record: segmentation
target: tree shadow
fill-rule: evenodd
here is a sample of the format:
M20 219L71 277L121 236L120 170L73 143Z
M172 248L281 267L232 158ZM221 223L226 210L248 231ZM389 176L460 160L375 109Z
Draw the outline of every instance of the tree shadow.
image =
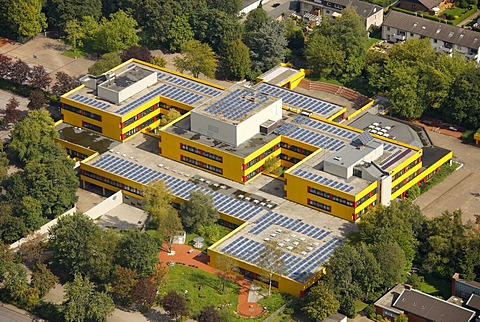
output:
M163 322L168 322L173 321L167 314L163 313L158 310L154 308L153 308L142 314L148 321Z

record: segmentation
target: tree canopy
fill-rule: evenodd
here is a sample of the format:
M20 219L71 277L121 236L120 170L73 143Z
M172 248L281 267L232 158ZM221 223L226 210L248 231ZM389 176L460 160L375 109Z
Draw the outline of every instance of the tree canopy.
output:
M203 44L197 40L190 40L182 44L181 49L182 57L177 57L174 59L174 63L177 69L181 72L187 71L191 73L194 77L198 77L201 72L206 76L212 78L214 77L217 67L217 61L215 57L215 54L208 44Z
M94 20L98 21L100 19L102 12L102 0L87 0L79 2L75 0L47 0L46 8L48 8L48 13L47 11L49 25L53 26L57 31L63 32L65 29L67 21L75 20L80 21L86 16L92 16Z
M340 306L339 301L335 297L332 291L321 280L318 284L310 288L308 292L305 300L305 304L302 309L312 320L319 321L323 321L332 314L337 312Z
M225 50L225 54L222 58L221 68L227 78L238 80L244 79L250 72L252 63L250 57L249 48L243 43L241 39L238 39L229 43L228 43Z
M183 203L181 207L180 215L183 225L188 231L193 232L197 232L201 226L207 226L216 222L219 218L218 213L214 206L212 196L208 195L201 191L191 191L189 200Z
M88 72L91 74L96 75L98 76L119 65L122 61L118 54L114 53L107 53L103 55L102 55L100 59L93 64L93 65L89 67Z
M160 250L160 245L159 241L152 237L150 234L136 230L131 230L126 232L119 242L118 249L117 263L124 267L132 269L140 276L150 276L158 262L158 254Z
M17 40L23 41L33 37L47 27L46 18L45 14L42 11L42 0L0 0L0 29L4 35Z

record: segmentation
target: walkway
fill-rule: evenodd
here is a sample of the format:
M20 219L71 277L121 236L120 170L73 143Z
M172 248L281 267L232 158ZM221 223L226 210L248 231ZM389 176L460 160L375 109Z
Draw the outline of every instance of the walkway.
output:
M193 249L191 246L183 244L175 244L171 247L175 253L174 255L169 255L166 251L162 250L159 255L160 260L165 264L170 261L177 263L182 263L189 266L201 269L212 274L216 274L218 270L208 265L208 255L203 253L197 249ZM261 305L255 302L248 302L251 285L251 282L241 278L239 278L234 281L241 286L238 302L237 311L238 315L247 318L253 318L261 315L265 313ZM163 249L167 249L165 243Z

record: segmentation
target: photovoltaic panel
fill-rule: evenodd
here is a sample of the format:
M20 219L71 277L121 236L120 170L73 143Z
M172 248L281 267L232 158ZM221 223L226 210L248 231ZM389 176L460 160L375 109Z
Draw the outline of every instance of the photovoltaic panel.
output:
M293 120L293 122L306 125L313 128L333 134L344 138L350 140L354 139L358 136L357 132L346 129L340 128L336 126L307 117L301 115L297 115Z
M89 98L79 94L75 94L72 96L68 98L78 102L89 105L96 108L100 109L105 110L111 107L111 105L105 103L98 100Z
M320 184L331 187L333 188L347 193L353 190L354 188L353 186L336 181L337 180L328 179L320 175L314 174L310 172L300 169L295 169L292 173L292 174Z
M197 91L210 96L216 96L222 93L223 91L219 89L202 84L185 78L172 75L170 75L164 80L166 81L173 84L182 86L189 89Z
M268 100L268 96L257 92L253 92L245 89L235 89L203 110L208 113L214 116L221 116L232 121L238 121L246 116L256 108L260 106Z
M305 95L280 87L266 83L262 82L255 87L256 89L273 96L281 98L284 104L304 109L309 111L320 116L327 117L331 115L337 111L342 110L340 106L330 103Z
M347 143L339 139L323 134L317 132L309 129L299 127L299 126L290 123L286 123L273 131L274 133L285 136L314 145L315 146L332 151L337 151Z
M171 176L124 159L111 154L107 154L94 161L91 165L106 171L123 177L142 184L146 185L155 180L163 180L170 191L174 195L185 200L188 200L192 191L201 190L212 196L215 207L219 211L244 220L248 220L266 210L253 204L248 203L229 196L227 196L212 190L200 187L188 181Z
M373 138L368 131L363 131L358 137L358 138L361 142L363 145L367 145L369 143L374 140Z

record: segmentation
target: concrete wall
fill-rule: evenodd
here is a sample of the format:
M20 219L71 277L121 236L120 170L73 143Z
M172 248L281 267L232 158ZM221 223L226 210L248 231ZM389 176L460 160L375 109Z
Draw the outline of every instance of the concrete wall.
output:
M95 206L86 212L84 214L94 220L118 206L123 203L123 197L122 190L119 190L114 194L100 203Z
M157 76L155 72L152 72L151 74L123 89L118 91L116 90L112 90L106 87L110 82L114 82L115 80L114 78L103 83L99 85L97 91L97 95L101 98L117 104L129 98L145 89L149 86L154 85L157 81ZM134 71L130 70L129 72L131 73Z
M247 14L251 11L255 9L262 3L262 5L266 5L270 0L259 0L247 6L242 9L241 10L239 14L241 15L244 14L246 15Z

